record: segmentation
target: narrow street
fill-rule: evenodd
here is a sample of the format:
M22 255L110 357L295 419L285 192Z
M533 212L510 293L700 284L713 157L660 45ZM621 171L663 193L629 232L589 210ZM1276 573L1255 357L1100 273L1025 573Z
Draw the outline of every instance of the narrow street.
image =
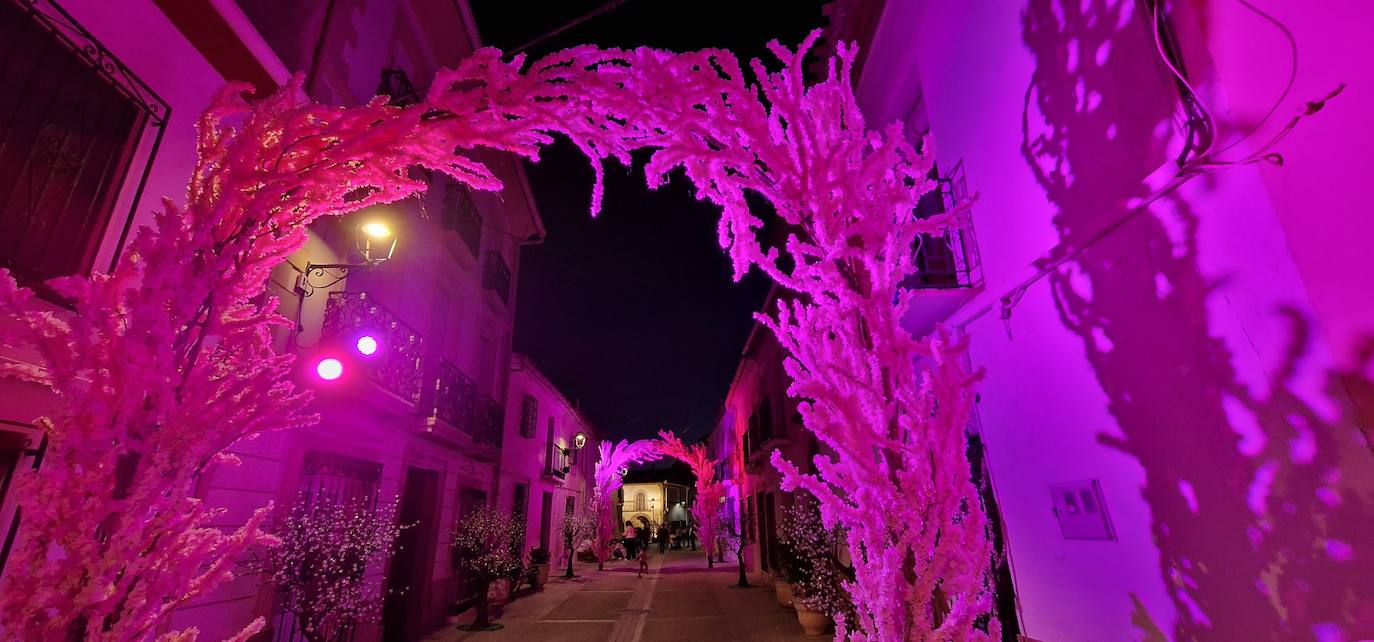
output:
M465 632L449 627L427 639L433 642L463 640L504 640L654 642L685 640L814 640L803 633L793 610L779 607L771 584L744 589L734 587L738 570L732 561L708 571L703 552L671 552L650 557L650 572L642 578L636 577L636 563L627 560L608 563L604 571L597 571L594 564L575 564L576 579L565 580L556 568L543 591L518 598L494 615L504 629L487 632ZM464 623L472 621L471 612L464 615Z

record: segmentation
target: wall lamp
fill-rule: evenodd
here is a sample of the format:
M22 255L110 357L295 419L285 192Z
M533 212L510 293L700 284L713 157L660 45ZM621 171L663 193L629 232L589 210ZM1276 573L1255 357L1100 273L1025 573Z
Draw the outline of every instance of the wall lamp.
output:
M371 269L392 258L397 244L397 235L382 217L371 217L358 224L353 230L355 250L361 261L353 263L318 263L308 262L296 281L295 289L298 299L296 326L297 333L303 330L301 315L305 298L313 295L317 289L328 288L343 280L352 272ZM370 348L360 343L358 349L363 355L369 355L376 351L375 342ZM324 283L316 283L315 278L332 279Z
M354 231L354 244L362 261L358 263L318 263L308 262L301 278L301 284L297 287L306 296L310 296L315 289L329 287L346 277L349 271L370 269L390 259L394 253L397 242L397 236L383 220L370 220L357 226ZM328 270L336 270L340 273L331 282L321 285L315 285L310 281L313 276L325 276Z

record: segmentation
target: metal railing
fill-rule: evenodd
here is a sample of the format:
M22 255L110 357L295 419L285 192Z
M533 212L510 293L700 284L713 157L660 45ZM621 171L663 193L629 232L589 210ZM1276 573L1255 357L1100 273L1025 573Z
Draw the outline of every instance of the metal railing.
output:
M477 396L475 413L473 419L467 426L465 431L471 436L476 443L501 448L502 444L502 424L504 416L502 405L490 396L483 394Z
M428 356L425 360L425 375L426 389L422 401L422 412L459 429L472 423L475 417L477 396L476 383L454 364L446 359Z
M916 239L915 271L902 282L907 289L945 289L974 287L982 282L981 266L970 213L966 210L956 216L954 224L939 234L922 234ZM952 211L968 200L969 196L962 160L945 176L936 178L937 187L922 198L913 214L918 218L924 219Z
M422 384L421 356L423 348L423 339L416 331L375 300L367 292L331 291L327 300L322 334L325 339L346 342L355 341L362 333L369 333L377 339L381 347L377 358L368 360L364 368L369 378L381 387L413 404L419 403Z

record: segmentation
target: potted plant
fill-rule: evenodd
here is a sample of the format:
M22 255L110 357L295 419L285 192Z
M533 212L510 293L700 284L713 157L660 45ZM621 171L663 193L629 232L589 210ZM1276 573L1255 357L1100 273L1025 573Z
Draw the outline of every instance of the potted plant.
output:
M793 559L794 554L789 545L781 541L770 550L770 563L772 580L779 605L784 608L793 608L793 601L792 584L797 580L796 565Z
M814 503L800 499L784 513L781 525L781 540L790 551L791 597L799 622L808 635L822 635L829 629L836 615L844 614L848 622L854 622L852 600L845 586L845 582L852 579L849 569L842 564L838 555L843 540L837 528L826 528Z
M473 623L466 628L470 630L490 630L501 625L493 626L490 620L491 593L495 590L499 597L505 587L503 583L521 571L522 564L517 551L513 555L511 543L520 531L508 513L491 506L480 506L461 519L453 532L452 541L454 556L460 570L478 583L475 608L476 617Z
M551 555L548 549L540 547L536 547L531 550L529 556L530 564L537 569L537 582L538 586L543 586L547 583L550 572L551 561Z

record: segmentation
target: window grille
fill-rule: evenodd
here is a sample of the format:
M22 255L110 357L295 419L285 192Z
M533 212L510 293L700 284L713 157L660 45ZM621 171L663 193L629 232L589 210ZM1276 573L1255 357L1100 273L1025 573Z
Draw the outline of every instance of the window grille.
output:
M121 225L116 258L124 243L171 108L75 20L51 0L0 0L0 82L11 90L0 95L0 195L0 267L8 268L17 278L52 299L57 297L40 282L58 276L90 272L108 225ZM115 202L127 175L141 168L129 212L115 220ZM138 149L146 133L156 133L147 150Z
M376 509L380 487L382 464L326 452L307 452L304 458L299 485L299 500L309 508L323 503L338 504L357 504L372 510ZM274 610L273 642L295 642L307 640L294 616L288 609L289 595L279 591ZM353 640L356 632L350 629L341 633L338 639L347 642Z
M538 399L530 395L525 395L522 404L522 415L520 429L521 436L527 438L533 438L537 427L538 413L539 406Z

